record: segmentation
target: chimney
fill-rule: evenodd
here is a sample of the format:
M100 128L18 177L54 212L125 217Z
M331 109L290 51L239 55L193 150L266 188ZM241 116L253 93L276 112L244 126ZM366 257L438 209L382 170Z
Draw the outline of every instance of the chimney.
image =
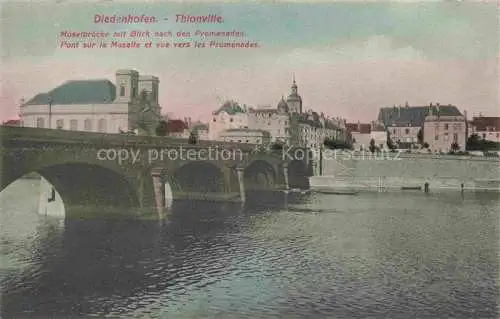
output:
M405 105L406 106L404 107L409 108L409 104L406 100Z

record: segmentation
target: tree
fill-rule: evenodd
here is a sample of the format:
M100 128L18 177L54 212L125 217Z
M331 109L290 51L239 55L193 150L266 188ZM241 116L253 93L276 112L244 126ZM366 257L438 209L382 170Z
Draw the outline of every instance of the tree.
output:
M329 138L325 138L324 143L323 143L326 148L331 149L352 149L352 145L349 144L341 140L337 140Z
M271 149L274 150L282 150L284 147L285 145L286 144L280 141L278 141L272 144L271 145Z
M429 148L430 145L426 142L425 142L422 144L423 148Z
M479 150L480 148L481 141L480 137L476 134L472 134L467 140L466 145L466 149L469 150Z
M135 130L136 128L138 132L138 135L149 135L150 133L148 130L148 128L146 120L142 117L138 119L135 126Z
M156 135L159 136L166 136L168 132L167 127L167 122L164 120L160 120L156 128Z
M417 135L417 139L418 143L422 145L424 142L423 130L422 128L418 131Z
M198 135L196 131L191 131L190 133L189 140L189 144L198 144Z
M482 139L476 134L472 134L468 139L466 143L466 150L471 151L483 151L500 150L500 143L483 139Z
M456 142L455 142L451 144L450 149L453 152L455 152L459 150L460 148L459 144Z
M371 153L374 153L377 149L377 148L375 144L375 140L373 138L370 140L369 149Z

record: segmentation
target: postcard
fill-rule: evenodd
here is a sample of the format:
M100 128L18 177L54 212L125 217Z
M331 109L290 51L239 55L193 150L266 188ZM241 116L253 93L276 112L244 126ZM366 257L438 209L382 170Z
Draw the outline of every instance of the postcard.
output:
M500 111L498 5L493 1L452 0L420 1L76 1L1 1L0 136L1 318L498 318L498 230L500 211Z

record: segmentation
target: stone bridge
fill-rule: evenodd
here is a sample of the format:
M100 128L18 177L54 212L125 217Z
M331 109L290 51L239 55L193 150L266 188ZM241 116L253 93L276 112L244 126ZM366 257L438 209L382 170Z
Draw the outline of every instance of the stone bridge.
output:
M67 216L96 210L114 212L122 216L124 211L136 217L145 217L162 214L165 206L165 184L169 183L174 199L196 199L246 201L246 191L284 190L290 188L309 188L308 177L313 174L312 164L305 157L301 158L292 155L305 151L295 147L291 152L287 147L287 156L282 150L268 151L255 151L255 145L201 141L197 145L189 144L187 140L163 137L110 134L4 126L0 128L1 155L0 192L14 181L31 172L36 172L50 182L63 201Z

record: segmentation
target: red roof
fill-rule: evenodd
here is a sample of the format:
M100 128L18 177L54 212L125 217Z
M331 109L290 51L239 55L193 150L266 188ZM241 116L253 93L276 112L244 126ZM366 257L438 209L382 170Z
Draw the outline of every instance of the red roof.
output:
M3 125L10 126L20 126L21 121L19 120L9 120L5 122L4 121Z
M500 117L474 117L472 121L472 123L475 127L477 132L478 131L496 131L496 132L500 131Z
M369 123L347 123L346 125L346 129L350 132L354 132L364 134L370 134L371 132L371 124Z
M188 126L184 121L180 120L169 120L167 123L167 132L170 133L179 133L184 132L185 129L188 129Z

